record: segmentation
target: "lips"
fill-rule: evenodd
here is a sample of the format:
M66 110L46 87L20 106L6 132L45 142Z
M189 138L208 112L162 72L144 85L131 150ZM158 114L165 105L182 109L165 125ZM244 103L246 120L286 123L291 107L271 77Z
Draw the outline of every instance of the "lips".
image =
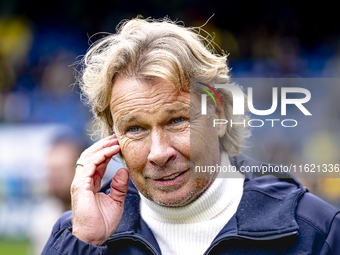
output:
M174 174L161 178L155 180L161 180L159 181L165 180L163 181L170 180L171 180L182 174L186 172L188 170L184 170L186 171L175 173Z
M156 184L161 186L159 187L174 187L183 184L183 182L189 178L189 172L190 168L182 172L178 172L161 178L159 179L153 179L154 183L158 183Z
M159 179L157 180L171 180L175 178L184 172L179 172L181 173L177 173L170 175L170 176Z

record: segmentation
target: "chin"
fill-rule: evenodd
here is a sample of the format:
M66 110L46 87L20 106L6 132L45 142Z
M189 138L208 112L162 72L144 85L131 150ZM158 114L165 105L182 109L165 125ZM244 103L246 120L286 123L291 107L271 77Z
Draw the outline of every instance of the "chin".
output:
M177 207L184 206L190 203L190 201L182 200L175 199L177 200L169 199L154 199L153 201L158 204L162 206L173 207Z
M174 207L184 206L190 203L200 196L203 192L205 190L199 191L198 191L194 189L192 190L179 190L172 192L165 193L159 194L155 194L149 198L151 200L158 204L163 206Z

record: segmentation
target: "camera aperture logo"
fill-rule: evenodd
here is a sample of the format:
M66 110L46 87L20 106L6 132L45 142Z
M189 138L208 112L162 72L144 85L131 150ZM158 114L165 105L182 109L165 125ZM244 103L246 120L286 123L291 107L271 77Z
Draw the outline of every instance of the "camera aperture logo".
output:
M201 111L202 115L206 115L207 111L207 95L205 94L201 94ZM217 92L214 88L207 84L199 82L199 84L206 86L208 88L213 91L214 95L215 94L219 101L222 107L223 105L222 101L221 99ZM211 97L215 104L216 107L217 105L216 101L214 97L207 89L201 88L200 87L198 88L204 91Z
M281 116L287 116L287 105L295 105L304 115L308 116L312 115L303 104L307 103L311 98L311 94L308 89L297 87L281 87ZM231 126L236 125L240 125L252 127L260 127L264 126L266 122L270 124L273 128L278 121L282 127L296 127L299 122L295 119L252 119L248 120L244 119L243 121L233 122L233 120L221 119L213 119L213 126L227 124L228 121ZM245 111L244 107L245 103L245 98L242 89L232 84L215 84L216 89L221 88L227 89L231 92L233 100L233 115L244 115ZM253 102L253 88L248 86L247 93L247 103L249 111L253 114L259 116L266 116L275 112L278 107L278 87L272 87L272 104L270 108L265 110L261 110L255 109ZM211 92L203 88L198 88L208 93L206 94L201 94L201 115L207 115L207 95L208 94L213 100L216 106L217 104L215 99ZM219 100L221 105L223 105L221 99L216 90L211 86L200 82L203 85L210 89L216 96ZM292 93L305 95L303 98L288 98L288 94Z

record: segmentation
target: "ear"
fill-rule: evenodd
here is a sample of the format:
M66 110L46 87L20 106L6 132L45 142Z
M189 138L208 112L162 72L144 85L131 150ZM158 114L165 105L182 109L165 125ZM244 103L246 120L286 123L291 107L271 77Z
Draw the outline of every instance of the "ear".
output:
M226 117L224 109L224 95L220 94L219 95L220 97L222 102L222 106L219 101L218 103L215 110L215 114L214 118L217 119L226 119ZM217 131L219 138L221 138L225 135L227 128L227 122L226 124L218 125L216 125Z

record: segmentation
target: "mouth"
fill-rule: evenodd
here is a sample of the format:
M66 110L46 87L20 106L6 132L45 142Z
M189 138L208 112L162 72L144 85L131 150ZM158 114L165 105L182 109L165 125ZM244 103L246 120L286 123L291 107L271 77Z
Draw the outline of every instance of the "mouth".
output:
M171 180L184 173L186 171L182 172L176 173L166 177L159 179L156 180L162 180L160 181L165 180Z
M171 175L158 179L153 179L154 181L160 185L165 186L172 186L177 185L183 182L186 177L189 173L190 168L182 172L175 173Z

